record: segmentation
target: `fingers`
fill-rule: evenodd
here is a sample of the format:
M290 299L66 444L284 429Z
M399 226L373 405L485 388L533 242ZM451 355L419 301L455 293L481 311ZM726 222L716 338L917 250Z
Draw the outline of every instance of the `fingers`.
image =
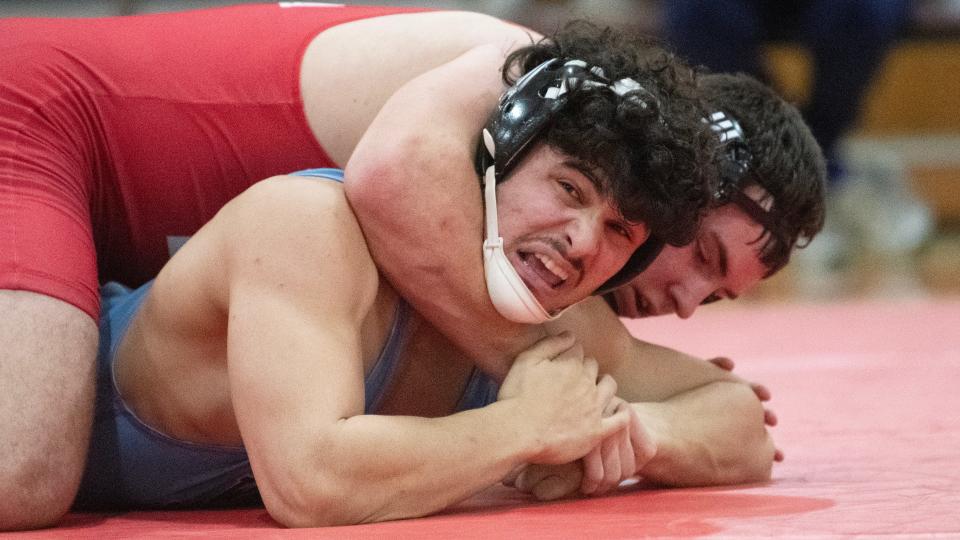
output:
M761 401L768 401L771 399L772 395L768 388L761 384L755 383L751 383L751 387L755 394L757 398Z
M584 458L584 473L580 488L581 492L585 495L601 495L620 483L621 476L620 447L627 439L625 432L621 431L611 437L605 439ZM587 464L588 456L591 463Z
M779 449L775 449L774 457L774 461L777 462L783 462L785 457L783 451Z
M619 440L624 432L620 431L612 437L604 440L601 444L601 457L604 467L603 474L598 485L587 494L594 494L601 495L619 483L620 475L620 455L618 447Z
M635 472L641 471L657 453L657 445L651 433L641 421L639 416L630 404L625 405L630 414L629 433L631 440L631 446L634 453L635 465Z
M579 347L574 336L571 332L565 331L553 336L549 336L540 340L534 345L518 356L518 360L523 359L553 359L569 352L572 348ZM582 347L580 354L582 356Z
M594 494L604 494L618 486L622 480L633 474L632 465L632 452L629 448L630 444L628 430L624 429L618 433L612 438L605 441L601 452L604 457L605 468L603 481L597 489ZM624 462L626 458L630 462Z
M558 499L568 495L574 492L579 484L579 474L577 477L563 476L548 476L534 486L532 490L533 495L540 501L548 501Z
M591 494L596 490L602 480L604 474L604 470L601 445L596 445L582 460L583 466L582 473L582 479L580 483L580 491L584 494Z
M731 371L735 368L735 364L732 359L725 357L717 357L707 360L718 367L727 371Z
M539 500L553 500L573 493L581 483L582 473L580 464L576 462L553 466L533 465L525 468L516 478L515 487L522 492L531 493Z
M583 458L583 479L580 486L581 492L586 495L601 495L617 487L621 481L633 476L637 469L635 456L628 430L624 429L606 439Z
M636 458L636 452L633 445L633 438L631 434L632 428L632 421L621 433L622 440L618 446L619 451L620 473L620 478L616 481L619 486L619 482L635 475L638 469L638 464ZM625 406L629 407L629 403Z
M772 427L777 425L778 421L778 417L773 411L768 409L764 409L764 420L765 424Z
M526 493L530 493L537 484L549 475L548 471L556 466L531 465L521 470L515 479L514 487L520 491Z
M626 428L630 421L630 418L626 410L620 409L610 416L602 418L600 424L600 438L605 439L611 436L618 431Z
M597 384L597 403L602 412L602 417L607 417L613 414L617 405L617 400L614 400L618 386L615 379L608 374L604 374Z
M630 416L625 409L617 408L612 414L601 419L601 443L593 448L583 458L583 478L580 484L581 492L587 495L604 492L618 484L621 479L621 456L625 451L632 453L627 427L630 421ZM627 446L626 450L620 449L621 444ZM627 462L628 467L634 468L629 465L632 459Z
M599 371L599 366L597 362L594 358L586 358L583 363L587 380L594 382L596 383Z
M529 466L526 464L521 464L508 473L501 481L502 484L509 487L514 487L516 483L518 476Z

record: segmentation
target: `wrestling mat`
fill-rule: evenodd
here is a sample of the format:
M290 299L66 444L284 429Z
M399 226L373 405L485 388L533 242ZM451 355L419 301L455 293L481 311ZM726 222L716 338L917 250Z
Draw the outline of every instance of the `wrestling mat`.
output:
M770 406L780 418L773 436L787 459L774 467L774 479L768 484L720 488L667 490L636 486L608 497L539 504L504 487L495 487L438 516L399 522L327 529L287 530L279 528L262 509L218 511L140 512L117 514L71 514L59 529L18 534L24 538L366 538L457 539L480 538L582 538L697 537L728 538L809 537L960 538L960 300L919 300L810 305L710 306L689 321L666 319L630 323L635 335L705 356L724 354L736 360L738 374L768 385L774 394Z

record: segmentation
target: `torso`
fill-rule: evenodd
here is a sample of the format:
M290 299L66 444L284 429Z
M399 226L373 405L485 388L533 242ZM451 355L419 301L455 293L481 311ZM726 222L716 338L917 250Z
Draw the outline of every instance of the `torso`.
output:
M165 320L167 307L148 297L140 314L135 318L118 350L115 370L119 389L126 403L145 423L177 439L200 443L238 446L242 444L231 401L226 352L227 317L220 309L203 310L185 318L182 310L175 321ZM474 368L473 363L455 348L432 327L413 313L403 351L377 413L381 414L432 417L447 415L455 411ZM380 353L393 324L398 300L395 292L385 282L379 290L375 304L363 324L362 335L364 372L369 373ZM161 289L151 298L171 297ZM165 286L158 281L153 288Z
M229 281L224 274L224 254L220 251L218 234L228 227L214 225L200 230L156 278L149 293L118 347L114 369L118 387L125 402L145 423L174 438L190 442L240 446L241 437L232 406L227 357L229 314ZM411 314L401 355L377 413L434 416L449 414L456 408L473 368L472 363L415 314ZM394 324L399 300L395 291L381 278L373 303L363 318L360 330L361 358L343 358L344 362L362 362L364 373L369 373L381 352Z

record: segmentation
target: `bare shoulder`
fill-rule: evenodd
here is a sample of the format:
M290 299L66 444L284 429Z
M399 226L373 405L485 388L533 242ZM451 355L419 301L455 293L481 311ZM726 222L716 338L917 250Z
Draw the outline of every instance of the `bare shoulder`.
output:
M358 223L344 195L342 185L333 181L306 177L278 176L257 183L225 206L213 222L224 246L224 264L230 280L287 287L306 297L315 296L328 306L340 292L355 298L357 306L367 304L375 294L379 277Z
M254 184L238 196L225 207L230 218L249 218L251 213L258 217L257 224L259 228L272 222L283 221L284 227L297 226L308 227L350 219L350 210L343 194L342 183L324 178L304 176L281 175L265 179ZM309 219L310 223L294 223L290 217L270 213L281 211Z
M305 256L329 254L335 250L357 262L369 259L368 250L357 221L346 199L342 184L328 179L294 176L276 176L256 183L228 204L217 218L229 222L224 224L223 233L245 250L269 250L277 254L286 252L301 253Z

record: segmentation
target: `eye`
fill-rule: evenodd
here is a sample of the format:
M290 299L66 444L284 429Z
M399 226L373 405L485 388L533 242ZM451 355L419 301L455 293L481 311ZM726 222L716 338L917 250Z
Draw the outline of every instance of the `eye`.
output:
M713 303L718 301L722 299L718 294L714 293L705 298L701 303L701 305L705 305Z
M619 235L629 240L633 239L632 238L632 233L629 227L621 223L614 222L610 224L610 228L616 232Z
M698 240L696 243L696 248L695 253L697 258L700 263L704 265L708 265L708 261L704 251L702 243Z
M572 184L563 180L559 180L558 183L563 190L578 202L582 202L582 195L578 189Z

